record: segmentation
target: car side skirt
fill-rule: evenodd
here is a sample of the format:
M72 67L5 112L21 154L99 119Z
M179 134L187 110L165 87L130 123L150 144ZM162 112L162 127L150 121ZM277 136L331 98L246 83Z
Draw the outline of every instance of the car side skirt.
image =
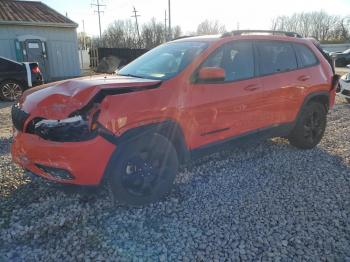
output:
M233 148L238 146L255 144L266 139L274 137L285 137L289 135L294 126L294 122L288 123L270 127L259 129L236 136L229 138L203 146L202 146L191 151L191 159L194 160L210 154L226 150L234 149Z

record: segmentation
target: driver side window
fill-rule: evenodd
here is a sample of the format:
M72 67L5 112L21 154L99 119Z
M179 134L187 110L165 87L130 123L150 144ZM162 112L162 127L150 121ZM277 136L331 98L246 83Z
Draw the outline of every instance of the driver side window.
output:
M254 76L254 61L253 46L251 42L245 41L239 41L226 44L215 51L208 58L202 65L201 68L206 67L216 67L224 69L226 77L224 81L227 82L241 80L250 78Z

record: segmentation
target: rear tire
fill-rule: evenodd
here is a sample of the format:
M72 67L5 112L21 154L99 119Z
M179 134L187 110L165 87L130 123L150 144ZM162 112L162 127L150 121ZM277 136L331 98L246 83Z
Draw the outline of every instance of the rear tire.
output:
M122 144L117 147L116 153L112 156L107 179L114 197L120 203L133 206L142 206L157 201L166 195L171 189L178 171L179 164L175 148L169 140L163 136L158 134L151 134Z
M0 83L0 98L5 101L12 102L17 100L21 96L23 92L23 88L21 84L16 81L10 80Z
M325 106L323 104L316 102L310 102L306 107L302 109L301 115L300 115L294 128L288 138L291 145L301 149L311 149L315 147L321 140L324 134L326 126L327 120L327 114Z

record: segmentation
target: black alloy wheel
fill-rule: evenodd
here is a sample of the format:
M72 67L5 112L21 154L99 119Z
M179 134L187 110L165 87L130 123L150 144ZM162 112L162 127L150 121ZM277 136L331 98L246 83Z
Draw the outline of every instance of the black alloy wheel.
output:
M153 134L138 138L128 142L124 143L117 148L111 159L107 172L110 187L116 200L121 203L133 206L145 205L157 201L167 194L171 189L175 178L177 174L179 165L176 150L170 141L162 135L157 134Z

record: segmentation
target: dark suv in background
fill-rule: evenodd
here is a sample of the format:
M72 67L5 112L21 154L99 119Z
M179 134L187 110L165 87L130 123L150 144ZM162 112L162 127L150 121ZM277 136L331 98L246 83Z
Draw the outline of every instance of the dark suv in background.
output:
M6 101L14 101L18 99L26 89L39 85L43 84L43 79L38 63L34 62L26 62L20 63L1 57L0 58L0 99Z

